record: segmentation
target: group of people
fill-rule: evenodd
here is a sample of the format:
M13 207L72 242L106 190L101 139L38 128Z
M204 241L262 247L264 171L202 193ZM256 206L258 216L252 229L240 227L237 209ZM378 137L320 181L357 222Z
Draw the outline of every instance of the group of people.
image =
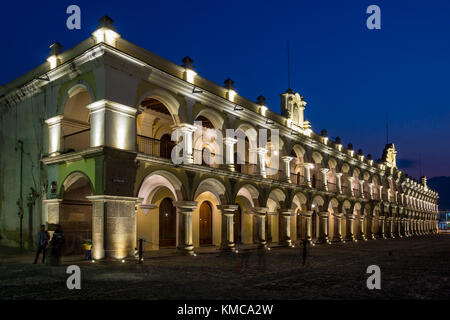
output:
M38 260L41 253L42 253L42 263L45 264L47 246L51 246L52 254L55 258L58 262L61 256L62 249L64 242L64 235L62 229L58 226L54 232L52 237L50 241L50 236L49 232L45 229L45 225L42 225L38 234L38 246L34 262L35 265Z

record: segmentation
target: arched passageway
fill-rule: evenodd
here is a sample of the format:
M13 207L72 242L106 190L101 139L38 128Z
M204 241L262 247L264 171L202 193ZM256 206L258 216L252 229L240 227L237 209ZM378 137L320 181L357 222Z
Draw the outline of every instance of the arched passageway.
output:
M64 186L63 199L60 208L59 224L63 231L65 236L65 242L63 252L64 255L80 254L84 253L82 245L85 241L92 240L92 203L85 198L88 196L92 196L93 192L87 177L80 173L75 173L67 177L63 185Z

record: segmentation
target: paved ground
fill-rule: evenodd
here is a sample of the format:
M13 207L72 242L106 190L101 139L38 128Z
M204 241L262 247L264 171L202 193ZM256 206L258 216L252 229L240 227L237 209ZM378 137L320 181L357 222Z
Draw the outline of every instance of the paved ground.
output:
M325 245L310 247L306 266L302 267L301 248L273 248L265 257L254 251L241 250L238 254L223 256L213 253L204 253L194 257L178 256L171 253L147 256L142 266L130 261L126 262L93 263L82 261L65 261L63 266L55 267L31 264L32 254L22 254L16 249L0 247L0 299L450 299L450 235L436 235L411 238L380 240L345 244ZM68 290L66 286L66 267L70 264L80 265L82 272L82 290ZM381 290L368 290L366 286L366 268L373 263L381 268Z

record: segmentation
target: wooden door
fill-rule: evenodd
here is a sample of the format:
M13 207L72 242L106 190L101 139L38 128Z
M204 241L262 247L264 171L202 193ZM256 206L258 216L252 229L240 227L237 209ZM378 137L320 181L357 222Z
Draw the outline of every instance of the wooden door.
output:
M211 245L212 243L212 210L211 206L208 201L204 201L200 207L199 221L200 237L200 245Z
M170 247L176 245L176 209L173 205L171 198L164 198L160 204L159 211L159 247Z
M240 204L234 214L234 216L233 224L235 225L233 227L234 231L234 241L237 245L238 244L242 243L241 224L241 220L242 210Z

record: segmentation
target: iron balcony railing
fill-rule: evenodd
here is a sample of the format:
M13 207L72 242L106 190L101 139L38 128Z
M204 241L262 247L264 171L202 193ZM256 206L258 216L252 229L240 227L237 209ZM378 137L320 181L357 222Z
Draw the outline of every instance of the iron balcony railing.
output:
M171 151L175 144L173 141L164 141L140 135L137 135L137 142L139 152L149 155L171 159ZM205 150L193 149L193 156L197 164L201 158L201 165L219 168L220 164L213 161L214 157L223 157L220 154L210 153L211 161L205 161L204 154ZM312 175L311 182L311 186L313 189L331 192L335 193L339 193L336 183L327 181L327 189L326 189L322 180ZM235 163L235 171L240 173L252 175L259 175L260 173L257 164L246 162L242 163ZM274 180L285 181L286 177L284 171L280 169L276 170L269 167L266 170L268 178ZM308 182L305 177L299 173L290 173L291 183L301 186L307 186ZM342 194L350 196L352 195L350 187L346 185L341 185ZM89 133L89 129L87 129L64 137L65 140L68 137ZM354 187L353 192L353 196L357 197L361 197L362 193L360 189ZM372 198L374 200L380 200L379 193L373 191ZM370 192L364 191L364 198L370 199ZM387 193L383 193L382 197L383 201L387 201L388 197Z

